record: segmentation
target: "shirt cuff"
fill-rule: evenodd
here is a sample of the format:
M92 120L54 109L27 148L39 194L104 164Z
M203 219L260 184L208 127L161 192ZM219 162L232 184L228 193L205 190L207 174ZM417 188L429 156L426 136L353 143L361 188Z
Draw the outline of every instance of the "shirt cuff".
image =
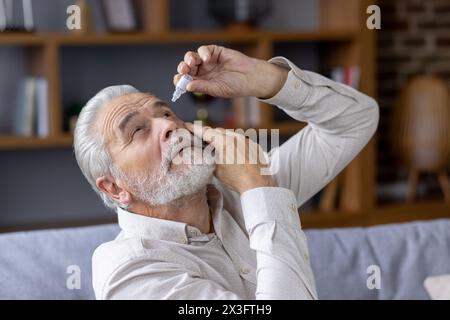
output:
M298 110L299 107L302 106L309 96L312 86L301 78L308 76L302 72L302 71L289 60L283 57L276 57L269 60L269 62L276 65L290 70L286 81L282 88L274 97L267 99L259 99L260 101L268 104L275 105L288 110Z
M263 223L274 222L272 221L284 222L292 226L301 226L298 211L296 199L294 193L289 189L278 187L261 187L246 191L241 196L241 204L245 222L246 229L249 234L251 230L259 224Z

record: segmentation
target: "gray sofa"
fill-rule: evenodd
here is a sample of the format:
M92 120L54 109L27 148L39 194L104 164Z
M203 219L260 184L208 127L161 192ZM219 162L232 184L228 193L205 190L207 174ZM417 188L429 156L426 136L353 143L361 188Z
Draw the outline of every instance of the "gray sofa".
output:
M365 228L310 230L306 231L313 270L315 274L318 292L320 299L429 299L422 283L426 277L432 275L450 274L450 220L436 220L428 222L421 222ZM92 227L0 234L0 299L94 299L91 283L91 256L94 250L99 244L113 239L120 229L115 225L101 225ZM367 286L367 278L373 273L367 274L367 268L372 265L379 266L381 274L381 288L369 290ZM67 280L73 280L73 264L80 267L81 288L67 289Z

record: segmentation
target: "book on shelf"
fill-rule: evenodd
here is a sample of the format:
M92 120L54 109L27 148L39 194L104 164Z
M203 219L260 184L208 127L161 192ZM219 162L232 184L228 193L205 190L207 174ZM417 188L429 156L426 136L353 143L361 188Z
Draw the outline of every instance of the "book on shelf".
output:
M19 83L19 88L18 93L14 127L14 134L20 136L29 137L33 135L33 121L34 115L33 113L35 109L33 96L35 96L35 83L32 77L27 77Z
M18 136L27 137L37 136L41 138L47 137L49 134L49 121L48 98L48 84L47 79L40 77L27 77L20 82L18 92L14 126L14 134Z
M335 67L331 70L330 77L331 79L337 82L342 83L351 87L357 89L359 88L360 78L360 70L358 66L353 66L347 67L337 66L339 67Z
M48 97L48 81L44 78L36 78L36 132L37 136L43 138L49 136L49 112L48 108L49 104Z

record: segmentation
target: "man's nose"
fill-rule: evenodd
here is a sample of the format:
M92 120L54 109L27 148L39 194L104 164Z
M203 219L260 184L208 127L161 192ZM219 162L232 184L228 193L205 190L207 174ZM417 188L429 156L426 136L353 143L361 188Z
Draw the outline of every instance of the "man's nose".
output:
M161 126L162 124L162 129L160 135L160 142L163 143L167 143L170 139L173 132L179 127L176 122L175 122L171 120L160 120L162 121Z

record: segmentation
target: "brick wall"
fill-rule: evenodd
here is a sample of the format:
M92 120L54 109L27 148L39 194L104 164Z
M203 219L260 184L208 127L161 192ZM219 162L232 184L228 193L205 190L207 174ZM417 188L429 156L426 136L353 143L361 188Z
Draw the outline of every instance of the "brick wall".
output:
M381 28L378 32L378 99L381 110L381 117L379 130L378 175L378 181L385 183L405 179L405 170L396 164L388 139L388 133L390 128L389 121L397 97L401 89L410 78L419 74L435 74L444 78L450 86L450 0L378 0L377 4L381 7Z

